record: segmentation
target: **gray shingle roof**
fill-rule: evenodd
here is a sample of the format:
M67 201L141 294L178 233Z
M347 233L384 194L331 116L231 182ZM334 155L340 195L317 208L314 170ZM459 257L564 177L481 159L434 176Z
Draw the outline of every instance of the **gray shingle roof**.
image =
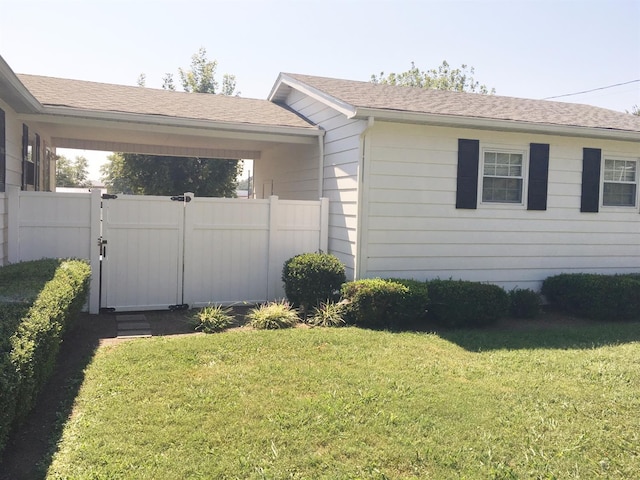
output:
M294 113L281 106L265 100L217 95L178 92L156 89L91 82L32 75L18 74L18 78L43 106L59 106L90 111L127 113L231 123L239 123L251 125L292 127L314 129L314 127Z
M499 96L404 87L297 74L283 74L356 108L383 110L389 112L407 112L522 122L549 125L584 127L635 132L640 132L640 117L624 113L587 105L551 101L527 99Z

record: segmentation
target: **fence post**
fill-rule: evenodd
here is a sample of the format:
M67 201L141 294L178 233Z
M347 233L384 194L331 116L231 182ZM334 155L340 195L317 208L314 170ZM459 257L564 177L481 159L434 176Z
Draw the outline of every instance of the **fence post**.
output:
M90 208L89 260L91 269L90 289L89 298L89 314L99 314L99 306L101 283L100 282L100 248L99 241L101 234L101 195L102 191L99 189L92 189L91 193Z
M20 222L20 188L15 186L7 186L7 192L8 202L7 206L8 222L8 244L7 259L9 263L16 263L20 261L20 234L19 230Z
M328 253L328 234L329 212L329 199L323 196L320 200L320 208L319 243L319 250L323 252Z
M279 269L275 262L277 257L278 223L278 196L270 196L269 223L267 273L267 301L275 300L276 283L279 279Z

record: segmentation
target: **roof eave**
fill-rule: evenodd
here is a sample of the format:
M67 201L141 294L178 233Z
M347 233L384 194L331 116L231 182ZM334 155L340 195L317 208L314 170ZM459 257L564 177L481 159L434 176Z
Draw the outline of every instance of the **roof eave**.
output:
M327 105L348 117L354 116L357 110L355 106L350 104L296 79L285 73L280 73L267 99L276 104L284 103L289 92L292 88L322 103Z
M64 118L132 123L182 128L200 129L247 133L260 133L293 136L311 137L315 138L324 134L323 130L315 126L303 127L297 127L282 125L273 125L227 122L156 115L80 109L71 107L45 106L41 113L48 116L47 121L62 122Z
M2 99L12 108L19 113L36 113L42 110L42 106L38 100L28 90L1 56L0 57L0 91L2 94Z
M538 123L530 122L447 115L365 108L357 108L353 114L347 117L352 118L366 119L372 117L380 121L390 121L455 127L504 131L525 132L541 134L607 139L624 140L640 142L640 132L604 128Z

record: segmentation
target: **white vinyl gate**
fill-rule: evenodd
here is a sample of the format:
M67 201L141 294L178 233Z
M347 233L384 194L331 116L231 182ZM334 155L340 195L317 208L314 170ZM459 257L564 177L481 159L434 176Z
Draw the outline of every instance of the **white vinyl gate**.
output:
M111 308L119 310L159 310L183 304L182 296L184 237L184 219L185 209L182 201L172 201L166 197L138 196L122 196L118 198L104 199L102 203L102 252L101 296L100 300L101 308Z
M328 200L312 201L279 200L275 195L265 200L194 198L188 194L177 197L126 196L100 196L99 190L89 194L30 192L11 189L9 193L9 261L14 262L49 257L75 257L90 260L92 268L92 286L89 311L96 314L100 308L118 311L131 311L194 307L215 303L226 304L262 302L282 297L284 293L280 276L284 261L301 252L327 251L328 233Z

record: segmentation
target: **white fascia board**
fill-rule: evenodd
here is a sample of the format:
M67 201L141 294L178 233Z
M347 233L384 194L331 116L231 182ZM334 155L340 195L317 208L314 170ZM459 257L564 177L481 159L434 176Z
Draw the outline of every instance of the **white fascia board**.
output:
M278 92L285 86L293 88L310 97L332 108L342 114L350 118L356 114L357 110L355 106L351 105L308 85L289 76L281 72L278 78L268 97L268 100L277 103L279 99Z
M533 133L540 134L620 140L640 142L640 132L627 131L601 128L536 123L508 120L491 119L445 115L363 108L358 108L354 115L348 118L366 119L373 116L376 120L393 122L422 124L465 128Z
M8 102L10 106L20 113L35 113L41 111L42 107L40 103L28 90L0 55L0 83L3 83L10 91L12 98L18 100L21 105L16 105L11 102Z
M43 108L42 115L22 115L21 118L49 123L67 125L73 124L80 120L85 126L87 121L106 122L131 123L149 127L182 128L204 131L208 136L213 131L224 132L225 136L236 134L240 136L251 134L276 135L286 137L294 137L306 139L310 142L316 142L318 137L324 136L324 131L316 127L299 127L221 122L206 120L170 117L119 112L91 111L66 107L55 107L47 106Z

